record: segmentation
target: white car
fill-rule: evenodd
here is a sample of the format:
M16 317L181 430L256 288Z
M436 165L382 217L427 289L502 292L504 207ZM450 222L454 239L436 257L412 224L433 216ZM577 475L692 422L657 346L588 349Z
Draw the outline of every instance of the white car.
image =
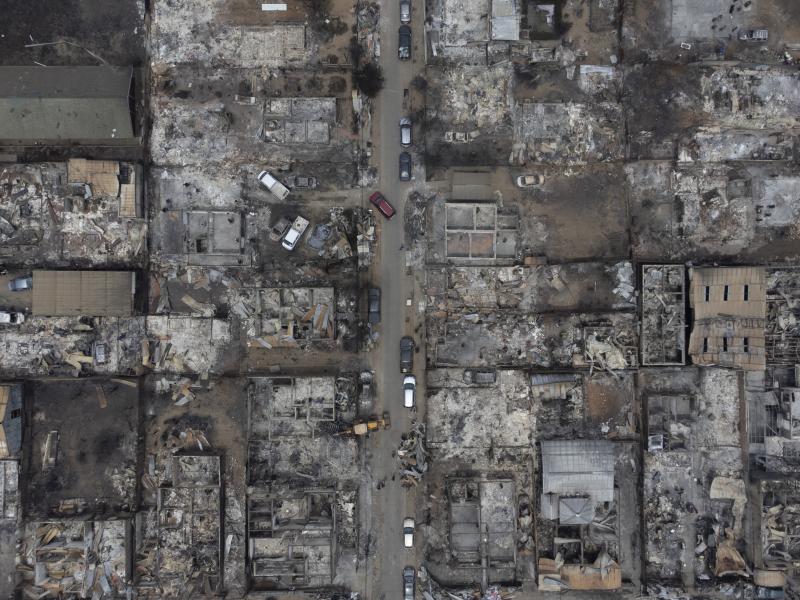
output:
M261 171L258 176L258 180L277 198L284 201L291 191L287 188L271 174L267 171Z
M536 186L544 184L544 177L539 174L534 174L530 175L522 175L516 178L516 185L521 188L527 188Z
M414 519L410 518L405 518L403 523L404 548L413 548L414 532L415 524Z
M0 324L8 324L19 325L25 321L25 315L20 312L16 312L0 311Z
M415 376L411 375L405 376L403 381L404 399L404 406L407 408L413 408L415 404L415 397L416 381Z
M400 127L400 142L403 147L409 147L412 143L412 123L411 118L405 117L400 119L399 123Z
M283 238L282 243L283 248L289 251L293 250L308 227L310 221L299 215L294 221L290 229L286 233Z

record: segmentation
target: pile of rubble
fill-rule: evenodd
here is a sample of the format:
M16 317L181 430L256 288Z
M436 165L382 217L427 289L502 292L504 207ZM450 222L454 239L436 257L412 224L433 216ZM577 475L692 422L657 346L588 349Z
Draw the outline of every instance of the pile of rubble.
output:
M400 462L400 484L405 487L417 486L428 468L427 458L428 454L425 445L425 427L424 423L413 422L410 431L402 436L400 445L397 451L397 456Z
M480 588L476 587L465 589L446 589L433 579L422 565L418 572L419 587L425 600L512 600L515 596L516 588L512 588L495 585L490 586L486 588L485 592L481 592Z
M354 231L353 222L358 223L356 215L352 221L341 207L330 208L330 220L326 223L319 223L314 226L306 243L317 252L318 256L327 261L342 261L354 257L353 249L349 239Z
M17 570L23 582L21 588L25 597L34 598L57 597L84 598L99 598L130 594L130 577L126 565L127 523L123 520L110 521L58 521L39 523L30 523L26 532L24 546L20 554L22 558Z
M355 213L354 217L357 236L356 235L357 245L358 267L359 271L366 271L370 266L376 234L374 215L370 210L358 209Z

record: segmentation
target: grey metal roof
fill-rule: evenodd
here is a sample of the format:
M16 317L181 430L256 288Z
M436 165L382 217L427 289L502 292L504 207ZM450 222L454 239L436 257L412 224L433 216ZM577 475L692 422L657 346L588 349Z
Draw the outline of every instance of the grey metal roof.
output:
M133 138L134 134L128 97L131 92L133 68L103 67L13 67L0 67L0 140L89 140Z
M614 498L614 470L615 454L613 442L605 440L554 440L542 442L542 460L543 494L553 493L562 496L588 494L597 502L611 502Z
M559 523L563 525L588 525L593 521L594 513L594 505L590 497L567 497L560 499L559 506Z
M0 66L0 98L98 98L127 97L130 91L133 70L129 67L83 66L53 66L49 67L27 66Z

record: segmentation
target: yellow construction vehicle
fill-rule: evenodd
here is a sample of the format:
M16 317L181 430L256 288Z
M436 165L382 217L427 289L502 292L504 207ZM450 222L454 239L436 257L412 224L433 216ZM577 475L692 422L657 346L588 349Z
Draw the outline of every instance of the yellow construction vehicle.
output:
M336 435L349 435L362 436L374 431L389 429L391 424L390 421L389 413L385 412L381 418L375 417L365 421L353 424L353 425L337 433Z

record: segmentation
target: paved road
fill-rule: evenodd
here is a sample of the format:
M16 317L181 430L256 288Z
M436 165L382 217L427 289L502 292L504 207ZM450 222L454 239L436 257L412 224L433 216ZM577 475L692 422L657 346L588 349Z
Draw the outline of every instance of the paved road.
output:
M417 564L415 552L403 548L402 521L407 516L414 517L414 495L392 480L397 471L398 464L395 455L402 433L409 429L410 413L402 404L402 376L399 369L399 341L402 336L413 333L412 308L405 304L413 289L412 279L406 276L404 252L400 249L404 242L403 219L405 200L411 186L398 180L398 157L402 150L399 141L399 120L403 115L403 90L409 88L415 69L423 63L416 55L417 61L400 61L397 57L399 18L398 0L381 0L381 63L386 85L378 97L373 130L373 141L379 152L380 189L397 210L396 216L390 221L383 220L380 238L380 262L375 272L376 284L382 288L382 318L379 348L374 358L379 395L378 408L390 412L393 427L388 431L372 435L367 444L367 459L373 482L381 482L385 485L380 490L373 484L371 492L372 534L375 541L375 553L367 574L366 597L372 600L400 600L402 596L402 567ZM416 14L414 21L421 24L422 5L419 0L412 0ZM420 31L419 26L413 26L414 36ZM419 361L415 360L415 368L419 371Z

